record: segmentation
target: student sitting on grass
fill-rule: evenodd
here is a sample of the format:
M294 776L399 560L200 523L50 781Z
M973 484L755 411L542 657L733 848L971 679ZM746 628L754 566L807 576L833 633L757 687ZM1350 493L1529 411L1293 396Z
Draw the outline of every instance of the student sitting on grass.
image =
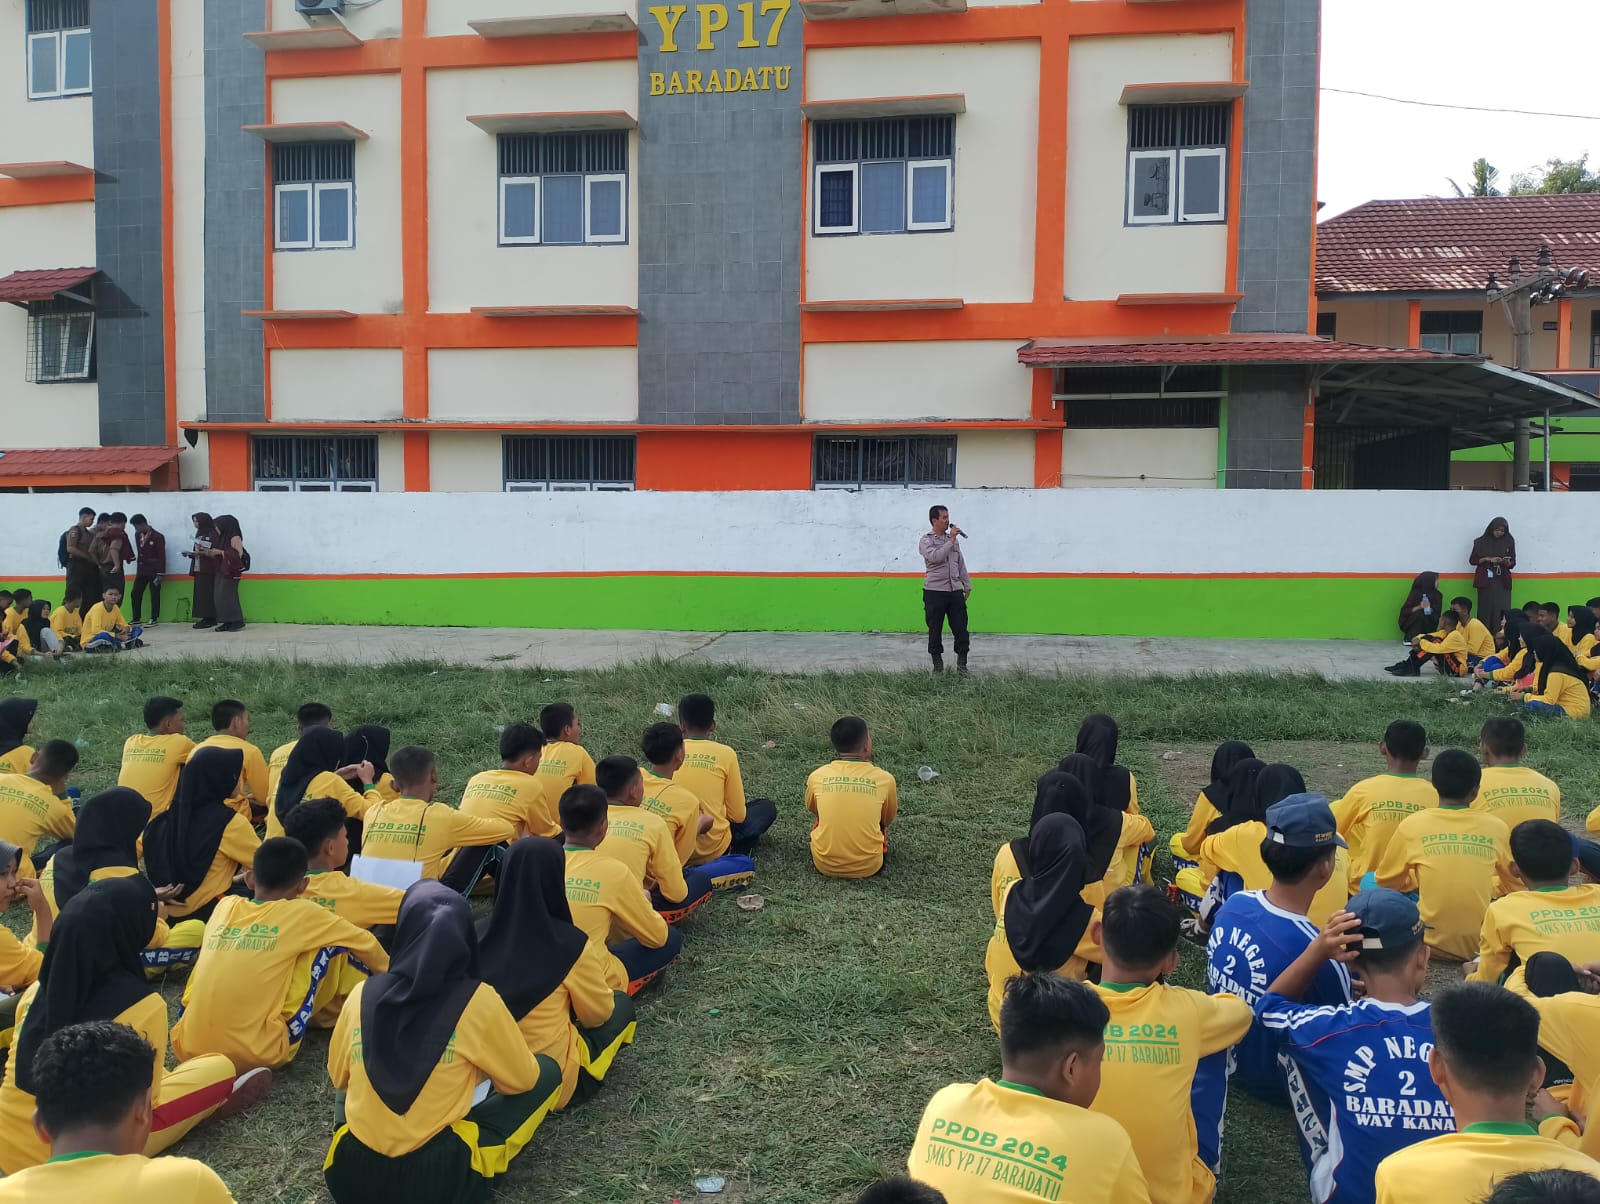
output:
M1575 656L1589 656L1600 641L1600 632L1597 632L1597 626L1600 622L1589 607L1575 605L1567 608L1567 626L1571 636L1569 645Z
M145 1065L154 1071L151 1101L155 1108L155 1124L143 1148L146 1155L159 1154L225 1106L232 1114L260 1101L271 1084L271 1073L242 1074L226 1056L204 1056L182 1061L173 1071L164 1070L168 1038L168 1007L154 984L148 982L139 956L155 932L158 906L154 891L142 877L126 877L93 883L65 905L52 933L40 977L19 1004L16 1038L0 1089L0 1167L8 1176L50 1158L51 1149L29 1123L36 1105L36 1059L41 1045L59 1029L88 1020L111 1020L128 1025L150 1043Z
M372 792L373 767L364 761L353 767L343 766L344 738L338 731L321 725L308 728L295 744L285 763L267 815L266 832L269 837L284 835L284 821L290 811L305 798L332 797L342 803L358 843L361 820L370 805L379 800ZM353 769L360 790L351 787L344 773L345 768Z
M857 1198L855 1204L948 1204L947 1197L941 1192L929 1186L904 1177L897 1176L880 1180L867 1188Z
M1208 789L1208 800L1215 799L1216 812L1199 832L1195 845L1196 861L1191 865L1176 867L1175 882L1180 899L1191 914L1194 926L1203 935L1211 913L1220 901L1220 887L1215 894L1212 889L1217 873L1217 865L1202 858L1205 839L1257 817L1255 799L1256 783L1266 764L1254 756L1237 759L1228 772L1225 785L1219 790L1214 782ZM1205 913L1205 924L1200 918Z
M1481 620L1473 615L1474 603L1469 597L1460 596L1451 600L1450 607L1459 617L1461 630L1467 645L1469 668L1476 668L1481 662L1494 654L1496 647L1493 635Z
M1545 1086L1534 1101L1533 1115L1541 1133L1592 1157L1600 1157L1600 1119L1593 1110L1600 1097L1600 993L1600 982L1594 975L1600 963L1577 967L1557 953L1543 952L1530 957L1526 970L1528 997L1540 1016L1539 1045L1547 1067Z
M1104 951L1101 981L1095 987L1110 1014L1101 1084L1092 1109L1117 1121L1127 1132L1154 1199L1184 1204L1207 1204L1213 1197L1220 1164L1230 1049L1248 1033L1253 1019L1250 1005L1237 997L1165 985L1164 978L1178 970L1182 914L1155 886L1137 885L1114 891L1106 898L1102 919L1091 927Z
M687 866L693 858L699 840L712 827L712 816L704 810L694 792L673 779L685 761L685 742L680 728L670 723L656 723L646 728L641 739L641 749L650 768L642 771L644 795L641 807L665 820L672 834L675 849L682 863Z
M29 605L16 634L21 652L49 659L56 659L66 650L50 626L50 603L44 599L35 599Z
M545 740L537 728L525 723L509 723L500 732L499 745L501 768L480 772L468 780L459 810L474 817L498 820L512 826L515 840L530 835L548 837L559 836L560 827L554 811L556 800L545 799L544 781L539 774Z
M31 591L25 587L20 587L14 591L6 591L0 598L0 636L14 637L21 624L33 597Z
M772 827L777 815L776 804L768 799L746 800L737 753L728 745L711 739L716 734L715 701L706 694L689 694L679 700L680 727L685 741L685 761L673 778L696 794L704 811L713 818L711 826L699 838L690 865L703 865L726 855L751 856L763 834Z
M848 715L833 723L829 737L836 755L832 762L812 772L806 783L805 806L815 817L809 838L815 867L826 876L842 878L874 877L882 868L888 851L887 830L898 812L897 783L891 774L871 763L872 739L865 720Z
M951 1204L979 1204L1068 1199L1085 1204L1147 1204L1151 1197L1129 1136L1116 1121L1089 1110L1101 1085L1108 1010L1089 985L1044 972L1016 976L1006 984L1000 1024L1001 1078L949 1085L935 1094L924 1111L908 1159L908 1174L943 1191ZM1028 1158L1000 1159L1002 1141L1033 1152Z
M142 708L146 733L129 736L124 743L117 785L137 790L151 805L153 815L160 815L172 803L181 770L196 745L185 735L186 725L183 701L159 695L147 700Z
M582 1086L585 1099L600 1085L621 1048L633 1042L636 1030L634 1005L626 993L614 990L607 980L608 953L573 923L565 891L565 867L561 846L545 838L529 837L513 842L502 862L493 913L481 933L481 979L496 990L512 1014L531 1052L551 1057L562 1069L562 1087L555 1108L566 1108Z
M50 627L61 642L63 650L69 652L81 651L81 631L82 621L81 614L82 600L80 591L68 590L61 604L52 611L50 618Z
M150 821L143 842L147 871L153 884L180 888L165 902L170 916L208 921L220 898L235 893L235 883L252 864L261 843L248 819L229 805L229 795L237 786L244 758L238 750L216 748L197 750L184 766L173 805Z
M1352 896L1363 888L1365 876L1375 871L1398 825L1412 814L1438 805L1438 794L1430 781L1418 775L1418 764L1428 756L1427 737L1422 724L1399 719L1389 724L1377 751L1386 764L1386 772L1357 782L1332 807L1342 836L1350 846L1349 892Z
M1212 757L1209 783L1198 793L1186 830L1174 833L1169 842L1174 871L1198 867L1199 852L1207 827L1220 816L1227 805L1229 776L1241 762L1255 758L1250 745L1242 741L1227 741L1218 746Z
M99 1018L59 1027L39 1044L30 1068L35 1110L26 1121L37 1144L51 1153L50 1159L0 1180L0 1201L17 1204L51 1201L122 1201L138 1204L236 1204L222 1179L202 1161L173 1156L152 1159L145 1154L155 1123L154 1091L160 1074L161 1052L129 1025Z
M704 904L713 891L711 878L702 870L685 870L679 860L665 819L642 808L644 785L638 765L631 757L614 756L603 759L596 767L597 787L605 792L608 802L608 833L596 851L625 863L650 896L652 905L670 925L679 922Z
M78 749L64 740L49 740L34 754L27 773L0 775L0 840L17 846L23 851L18 872L24 878L36 878L37 874L32 857L42 839L48 836L60 841L70 839L75 831L76 819L70 803L65 797L68 781L79 760Z
M0 699L0 774L22 774L28 771L36 750L26 742L33 728L38 706L37 699L15 698Z
M1272 877L1265 890L1245 890L1228 897L1216 914L1208 942L1207 984L1210 992L1235 994L1254 1007L1266 989L1317 937L1320 930L1305 915L1315 899L1333 881L1342 893L1345 879L1337 872L1336 854L1341 843L1331 809L1320 795L1299 795L1281 801L1268 810L1260 853ZM1285 1098L1284 1077L1278 1065L1275 1041L1258 1021L1236 1049L1236 1083L1258 1097L1280 1102ZM1342 965L1330 962L1317 974L1307 994L1308 1003L1339 1007L1351 1001L1350 977Z
M1586 719L1591 711L1588 675L1576 662L1571 650L1551 635L1536 635L1529 638L1529 645L1538 663L1536 686L1517 684L1509 693L1513 700L1526 699L1525 704L1530 713Z
M267 806L270 815L273 801L276 797L284 768L299 739L312 729L318 727L330 727L332 722L332 710L323 703L310 702L299 706L296 717L297 733L296 738L277 747L268 760L268 795Z
M260 748L249 741L251 729L249 708L241 701L226 698L214 704L211 711L211 722L214 734L201 742L196 748L218 748L239 751L243 758L243 767L239 781L228 800L230 806L247 819L264 818L270 798L268 764Z
M1440 628L1437 632L1416 636L1411 641L1413 650L1406 658L1385 670L1394 676L1419 677L1423 665L1431 660L1441 676L1462 677L1468 673L1468 648L1464 632L1461 628L1460 616L1453 610L1446 610L1439 616Z
M22 853L17 846L0 841L0 905L7 907L21 900L27 905L33 916L33 936L25 943L19 940L9 927L0 925L0 988L7 996L0 1004L0 1033L6 1034L6 1046L15 1021L15 1003L20 992L37 980L42 962L44 948L48 942L55 913L39 880L19 877L18 870Z
M297 841L272 837L262 843L246 881L254 897L227 896L218 903L207 925L200 956L183 992L183 1012L173 1030L173 1049L182 1057L221 1052L240 1067L279 1067L294 1059L308 1026L331 1026L343 1002L340 974L328 974L336 956L343 953L361 973L382 972L390 961L374 935L340 918L303 896L309 885L307 852Z
M1561 790L1554 781L1521 763L1526 753L1525 727L1519 718L1506 716L1487 719L1480 732L1480 757L1483 764L1479 794L1472 806L1500 818L1510 831L1526 820L1541 819L1559 822L1561 818Z
M1376 1204L1425 1204L1483 1200L1500 1180L1525 1170L1569 1169L1600 1178L1600 1163L1540 1134L1526 1122L1528 1096L1544 1081L1544 1066L1538 1052L1539 1014L1530 1004L1498 986L1472 982L1441 992L1431 1003L1434 1046L1428 1058L1431 1075L1454 1114L1458 1131L1429 1138L1390 1155L1376 1168Z
M501 821L474 817L435 801L439 778L435 755L425 747L407 746L395 752L391 766L399 796L393 802L377 801L365 812L360 850L364 860L398 861L417 865L419 877L438 880L457 849L502 845L513 837L513 827ZM468 875L465 879L447 884L464 895L476 884L476 875ZM385 880L390 886L402 884Z
M347 765L371 764L373 768L372 791L381 801L392 801L401 796L387 762L393 736L389 728L380 725L364 724L354 728L346 735L342 764Z
M567 703L554 703L542 708L539 717L539 725L545 740L539 770L546 798L558 801L562 794L573 785L594 784L594 760L581 744L582 732L580 719L574 707Z
M1570 834L1558 824L1547 820L1526 820L1509 834L1514 873L1520 887L1489 904L1481 925L1476 965L1467 966L1472 981L1500 983L1519 994L1526 994L1522 967L1538 952L1555 952L1578 964L1600 961L1600 885L1568 886L1569 878L1579 872Z
M1394 891L1376 888L1355 895L1347 911L1335 915L1303 953L1276 977L1257 1004L1256 1012L1269 1037L1279 1043L1296 1109L1297 1136L1315 1199L1353 1204L1371 1204L1373 1172L1387 1156L1431 1133L1454 1131L1454 1118L1429 1074L1427 1054L1433 1043L1428 1004L1420 1000L1430 959L1416 902ZM1300 1002L1329 963L1345 963L1359 976L1365 991L1359 1000L1344 1006L1320 1006Z
M510 1011L492 986L480 980L480 949L467 900L438 883L424 879L407 890L397 926L392 967L357 987L329 1042L328 1069L334 1088L343 1094L343 1115L324 1161L324 1177L335 1204L460 1204L488 1199L488 1182L505 1172L559 1099L563 1081L556 1061L531 1052Z
M1133 884L1141 877L1146 851L1153 846L1155 832L1150 820L1132 808L1130 799L1121 809L1101 804L1099 809L1111 812L1118 817L1119 829L1116 851L1104 877L1107 893L1122 886ZM1062 759L1057 771L1084 783L1092 798L1094 794L1094 784L1098 771L1091 757L1086 754L1076 753Z
M406 891L353 877L343 871L350 862L350 829L345 823L344 809L335 798L309 798L292 811L285 826L290 840L298 840L306 849L306 874L311 884L306 887L306 898L359 928L375 928L394 923L400 912L400 901Z
M569 787L559 802L566 858L565 888L574 923L593 941L609 949L607 980L613 989L633 995L661 976L677 958L682 942L681 930L670 926L654 908L627 864L597 851L608 831L608 808L605 793L595 785Z
M141 626L129 624L120 608L122 593L121 588L111 587L104 590L100 600L84 615L81 626L80 637L84 651L91 653L103 653L143 647Z

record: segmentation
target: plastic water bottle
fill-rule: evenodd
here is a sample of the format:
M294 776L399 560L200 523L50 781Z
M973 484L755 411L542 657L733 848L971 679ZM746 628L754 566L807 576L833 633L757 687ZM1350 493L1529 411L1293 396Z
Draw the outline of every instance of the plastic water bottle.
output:
M1431 600L1425 595L1422 601L1422 610L1424 615L1430 617L1434 614L1431 604Z

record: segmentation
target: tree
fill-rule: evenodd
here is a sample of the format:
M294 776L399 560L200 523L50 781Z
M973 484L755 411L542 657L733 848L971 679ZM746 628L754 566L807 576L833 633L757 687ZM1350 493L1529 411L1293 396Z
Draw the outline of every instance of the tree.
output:
M1499 172L1484 158L1480 158L1472 164L1472 176L1470 190L1465 190L1453 179L1448 180L1458 197L1488 197L1502 195L1495 185Z
M1575 160L1549 159L1543 169L1516 174L1509 191L1511 195L1600 193L1600 175L1587 169L1588 153Z

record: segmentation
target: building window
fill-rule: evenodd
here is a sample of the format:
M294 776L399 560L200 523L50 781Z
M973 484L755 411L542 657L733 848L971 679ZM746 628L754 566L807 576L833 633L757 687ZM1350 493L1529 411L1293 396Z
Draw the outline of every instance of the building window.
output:
M955 485L956 439L952 436L930 436L844 437L816 436L814 444L814 488L822 489L902 488L917 485Z
M882 234L950 230L953 226L953 166L955 119L953 115L813 122L814 173L813 226L815 234Z
M1134 225L1223 222L1226 216L1228 149L1233 110L1232 103L1129 105L1129 145L1127 179L1127 224Z
M1202 429L1219 427L1220 400L1216 398L1171 398L1120 400L1098 399L1072 400L1064 404L1065 424L1068 429Z
M1337 314L1330 312L1322 312L1317 314L1316 330L1317 337L1331 340L1337 340Z
M1600 308L1591 313L1590 330L1590 368L1600 368Z
M27 0L27 87L30 100L89 94L92 89L92 63L89 21L89 0Z
M504 134L499 136L499 244L503 246L532 245L590 245L625 244L628 239L627 225L628 135L626 131L599 131L587 133L539 134Z
M275 143L273 149L274 212L275 248L279 250L340 249L354 247L354 143L346 141Z
M1420 315L1420 347L1428 350L1470 355L1480 354L1483 319L1482 311L1422 311Z
M308 437L258 436L253 439L254 487L257 491L286 492L376 492L378 487L377 442L376 436L314 436Z
M508 492L559 491L632 491L635 487L635 439L631 436L578 437L574 436L506 436L503 442L503 489Z
M28 339L27 380L36 383L74 382L91 380L95 378L94 339L95 314L92 306L75 300L59 299L51 302L35 302L28 305Z

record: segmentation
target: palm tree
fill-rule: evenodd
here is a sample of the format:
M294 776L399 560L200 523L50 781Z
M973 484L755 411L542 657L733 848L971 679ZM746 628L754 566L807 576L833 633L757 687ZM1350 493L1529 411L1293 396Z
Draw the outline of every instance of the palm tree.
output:
M1480 158L1472 164L1472 177L1470 189L1465 190L1453 179L1448 180L1457 197L1488 197L1501 195L1501 191L1494 186L1499 173L1485 158Z

